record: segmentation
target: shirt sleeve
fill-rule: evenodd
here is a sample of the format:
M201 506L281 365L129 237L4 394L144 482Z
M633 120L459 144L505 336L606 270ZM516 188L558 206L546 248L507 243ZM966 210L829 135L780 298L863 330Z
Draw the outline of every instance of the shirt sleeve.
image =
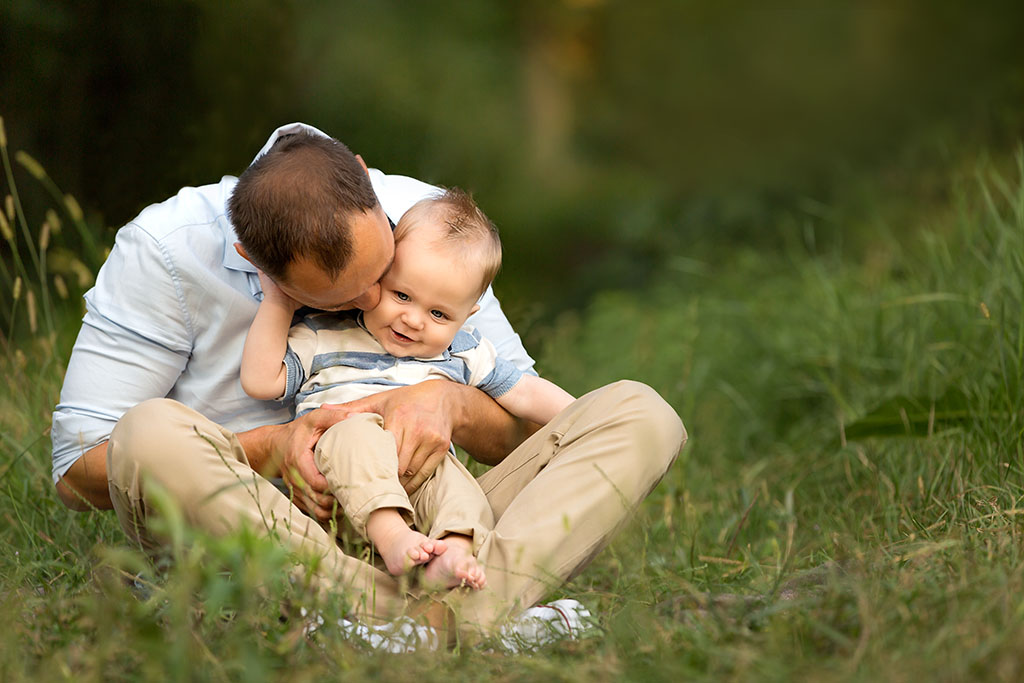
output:
M525 373L509 360L502 358L488 338L482 336L478 330L469 330L465 328L459 335L466 334L476 340L476 344L471 346L467 343L462 344L463 349L453 354L463 359L469 371L468 385L477 387L493 398L498 398L512 389ZM460 337L460 341L468 338Z
M86 311L82 327L71 353L59 402L54 411L51 430L53 475L55 483L84 452L106 441L118 420L130 408L147 399L166 396L187 364L192 344L192 327L182 300L177 274L170 259L150 236L136 226L130 225L119 231L114 248L98 275L95 286L85 295Z
M493 293L492 288L488 287L478 302L480 310L468 319L467 323L478 329L484 338L494 344L498 357L508 361L522 372L535 375L534 362L525 349L519 336L514 330L502 311L499 301Z
M279 400L283 402L292 402L311 373L311 365L316 352L317 336L314 330L303 320L293 325L289 332L288 346L284 360L286 368L286 386L285 393Z

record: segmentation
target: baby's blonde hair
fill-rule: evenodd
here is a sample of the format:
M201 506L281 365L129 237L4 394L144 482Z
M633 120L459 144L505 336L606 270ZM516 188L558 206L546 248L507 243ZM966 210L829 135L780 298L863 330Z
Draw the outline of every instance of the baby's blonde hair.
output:
M501 243L497 228L480 209L469 194L459 188L449 188L438 195L421 200L412 206L402 217L395 229L394 236L396 244L418 226L432 224L443 229L441 241L445 244L457 247L462 257L467 259L473 258L482 271L479 293L483 293L492 282L500 269L502 256Z

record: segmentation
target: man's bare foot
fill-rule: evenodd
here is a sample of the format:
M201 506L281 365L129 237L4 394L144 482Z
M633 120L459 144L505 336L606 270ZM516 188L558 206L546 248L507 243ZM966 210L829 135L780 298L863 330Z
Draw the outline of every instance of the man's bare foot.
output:
M462 535L449 535L444 540L448 549L442 554L436 554L426 565L424 569L423 585L428 589L436 590L467 586L474 589L482 589L486 584L486 577L483 567L472 554L472 542L470 538Z
M395 576L402 575L415 566L424 564L446 552L448 544L444 541L432 539L409 527L394 509L382 509L372 513L367 524L367 536L373 543L377 552L384 561L389 573Z

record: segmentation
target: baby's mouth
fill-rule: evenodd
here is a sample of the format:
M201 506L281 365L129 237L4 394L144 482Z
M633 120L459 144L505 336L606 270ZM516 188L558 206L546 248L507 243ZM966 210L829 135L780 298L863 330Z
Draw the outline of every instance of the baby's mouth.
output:
M412 339L398 332L392 328L392 333L395 338L399 341L408 343L413 341Z

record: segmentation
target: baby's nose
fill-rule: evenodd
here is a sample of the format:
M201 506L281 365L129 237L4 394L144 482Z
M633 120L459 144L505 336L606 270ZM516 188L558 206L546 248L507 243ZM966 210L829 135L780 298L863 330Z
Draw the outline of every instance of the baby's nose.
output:
M404 315L404 321L409 327L417 330L423 328L423 318L418 312L408 311Z

